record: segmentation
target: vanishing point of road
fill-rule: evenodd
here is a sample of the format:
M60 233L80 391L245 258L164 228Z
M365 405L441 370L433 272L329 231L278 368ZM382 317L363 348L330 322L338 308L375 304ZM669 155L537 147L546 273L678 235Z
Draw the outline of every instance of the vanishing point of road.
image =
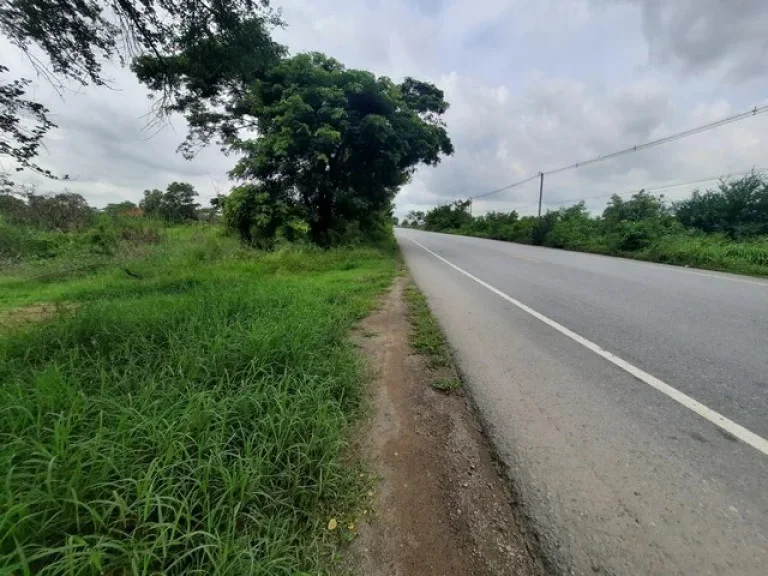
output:
M543 552L556 572L579 574L768 576L768 280L479 239L401 229L395 232L414 279L426 296L445 333L498 453L514 481L520 504L539 538Z

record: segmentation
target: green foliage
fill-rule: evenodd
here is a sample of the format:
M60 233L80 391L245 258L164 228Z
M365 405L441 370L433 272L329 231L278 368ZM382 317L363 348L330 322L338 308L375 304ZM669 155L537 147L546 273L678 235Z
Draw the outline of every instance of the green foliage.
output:
M14 194L13 189L5 191L0 191L0 216L12 222L22 223L27 221L29 217L28 206L24 199L18 195Z
M81 231L93 224L94 211L88 204L84 197L79 194L68 192L53 194L38 194L32 189L25 189L13 189L6 193L0 195L0 215L8 221L46 230L57 230L66 232Z
M559 212L548 211L541 217L535 219L531 232L531 243L535 245L545 245L549 236L556 226L560 218Z
M10 158L23 168L30 168L47 176L51 173L39 167L34 161L46 133L55 126L48 117L49 110L42 105L26 98L26 94L30 81L26 79L15 79L11 81L0 80L0 159L4 156ZM0 75L5 75L10 70L0 62ZM3 4L0 8L0 31L2 28L2 15L6 9ZM0 182L5 180L0 175Z
M183 112L190 123L192 138L207 142L216 129L231 130L236 123L236 111L246 88L282 55L285 50L270 39L270 29L282 23L263 0L219 0L213 4L199 0L8 0L0 3L0 30L7 40L27 53L33 61L40 62L49 80L73 80L81 84L105 85L108 81L102 71L103 62L116 55L122 64L124 57L137 56L132 66L140 81L161 94L158 104L161 113ZM52 126L44 106L24 98L28 80L0 83L0 155L8 155L22 165L49 174L32 163L44 135ZM190 141L185 151L191 152L194 147ZM9 70L0 64L0 74ZM23 120L31 117L33 126Z
M280 189L269 193L269 197L294 209L298 207L309 228L310 239L319 245L328 246L357 231L362 233L391 220L391 203L398 188L407 182L418 164L436 165L442 154L452 154L453 148L440 118L448 106L441 91L429 84L408 78L399 86L386 77L377 77L370 72L346 69L339 61L313 52L285 59L254 84L246 113L255 119L259 138L235 141L234 149L244 155L232 173L235 178L269 184Z
M291 241L300 240L305 234L306 226L302 218L301 210L293 201L291 197L285 194L283 188L266 184L260 185L247 184L233 188L224 205L224 222L227 227L236 231L242 240L247 243L263 249L274 248L279 238Z
M768 180L760 174L753 173L742 178L729 181L722 181L717 190L708 190L704 192L694 191L691 197L675 204L674 209L677 217L683 225L710 233L722 233L732 238L748 238L760 235L768 235Z
M471 200L457 200L451 203L439 206L427 212L424 218L424 229L434 231L445 231L458 230L472 222L472 217L470 213Z
M423 228L425 221L425 216L426 216L424 211L417 211L411 210L406 216L403 225L405 225L417 228Z
M94 252L98 254L112 255L118 247L119 239L118 234L114 226L109 222L104 219L100 219L96 225L88 233L85 240L91 245Z
M763 236L752 240L737 242L723 235L716 234L712 235L689 231L688 232L665 235L656 239L649 248L637 254L639 258L665 263L757 275L768 275L768 237Z
M411 326L410 336L409 340L412 347L416 352L427 356L430 367L434 368L450 366L450 355L444 334L430 311L427 300L421 292L415 286L411 285L405 289L405 296L408 307Z
M21 226L9 221L0 214L0 268L5 261L13 262L22 258L37 257L45 257L50 255L52 251L52 244L47 236L27 226Z
M469 228L473 233L473 235L494 239L507 239L512 229L518 221L518 215L516 211L512 211L507 213L493 211L473 219Z
M435 379L432 384L433 388L442 392L452 392L461 388L461 382L458 378L454 377L441 377Z
M51 230L16 221L12 221L0 214L0 269L25 265L44 266L44 262L54 259L60 263L67 262L67 266L74 268L88 267L88 263L108 255L131 254L149 244L159 243L166 223L137 216L119 216L111 217L105 214L94 216L90 227L82 230L64 231L60 229Z
M743 178L721 183L717 190L694 192L690 198L676 203L671 209L664 198L641 191L626 200L614 194L600 217L591 216L583 202L555 211L549 211L540 218L530 216L519 218L516 213L492 213L473 218L464 207L464 202L434 208L425 214L425 229L457 233L495 239L613 255L752 274L768 275L768 178L754 173Z
M552 228L545 237L545 241L548 246L559 248L581 249L588 250L596 237L600 235L599 222L592 218L587 210L584 201L573 206L559 210L557 214L557 219Z
M130 201L125 201L118 203L113 203L107 204L102 211L110 216L115 217L135 213L139 210L139 207L134 203Z
M602 215L602 221L605 229L610 232L627 222L637 222L651 220L662 220L670 217L670 210L666 207L663 196L656 196L642 190L633 195L628 201L617 195L612 196Z
M347 510L359 476L344 460L345 434L358 409L362 371L355 349L345 336L355 320L369 312L374 297L390 283L395 271L393 255L373 249L279 251L267 254L244 250L237 241L197 227L176 227L171 240L150 254L82 276L72 274L52 284L30 277L0 278L0 309L13 303L58 299L77 302L76 311L63 314L47 324L0 333L0 403L4 416L0 420L0 573L273 575L318 574L323 570L326 519ZM123 266L135 271L142 279L126 276Z
M200 205L193 200L199 195L190 183L172 182L167 187L165 193L157 189L144 191L144 196L139 205L144 214L150 217L161 218L170 222L179 222L197 219L197 210Z

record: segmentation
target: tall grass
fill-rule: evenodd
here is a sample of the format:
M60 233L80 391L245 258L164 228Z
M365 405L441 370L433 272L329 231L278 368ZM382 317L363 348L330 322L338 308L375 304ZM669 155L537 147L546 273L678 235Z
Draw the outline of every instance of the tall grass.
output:
M346 431L358 408L361 374L358 356L345 336L353 322L367 313L374 299L395 275L392 253L374 249L288 251L266 255L245 252L227 239L209 237L195 242L188 236L152 256L130 262L140 280L111 269L64 279L56 290L23 277L10 288L16 303L49 297L80 301L77 311L47 324L0 334L0 573L67 575L106 574L294 575L322 570L322 524L334 507L343 506L355 483L355 473L342 463Z
M638 253L638 257L652 261L756 275L768 275L768 237L759 238L754 240L737 242L719 235L691 234L677 234L658 237L649 248Z

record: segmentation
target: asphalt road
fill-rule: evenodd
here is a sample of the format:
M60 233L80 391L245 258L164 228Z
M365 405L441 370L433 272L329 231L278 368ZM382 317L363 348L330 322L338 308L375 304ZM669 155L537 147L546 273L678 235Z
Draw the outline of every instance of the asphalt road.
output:
M395 232L414 279L424 293L444 330L501 459L509 468L522 506L534 527L551 568L562 573L628 575L768 575L768 281L745 277L471 238L399 229Z

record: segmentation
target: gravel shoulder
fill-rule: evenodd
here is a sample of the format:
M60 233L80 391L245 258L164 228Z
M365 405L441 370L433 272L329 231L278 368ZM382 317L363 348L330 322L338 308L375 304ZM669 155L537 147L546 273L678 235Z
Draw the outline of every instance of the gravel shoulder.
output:
M371 419L362 444L362 451L379 481L374 489L373 511L368 521L359 524L359 536L351 546L347 563L353 573L375 576L483 575L516 575L531 576L543 574L542 565L535 557L507 484L497 471L496 463L467 396L460 389L447 393L433 389L432 384L441 378L456 377L453 366L430 368L428 358L414 353L409 343L409 314L405 296L408 279L400 276L378 311L363 322L358 333L359 344L368 357L375 374L371 388Z

